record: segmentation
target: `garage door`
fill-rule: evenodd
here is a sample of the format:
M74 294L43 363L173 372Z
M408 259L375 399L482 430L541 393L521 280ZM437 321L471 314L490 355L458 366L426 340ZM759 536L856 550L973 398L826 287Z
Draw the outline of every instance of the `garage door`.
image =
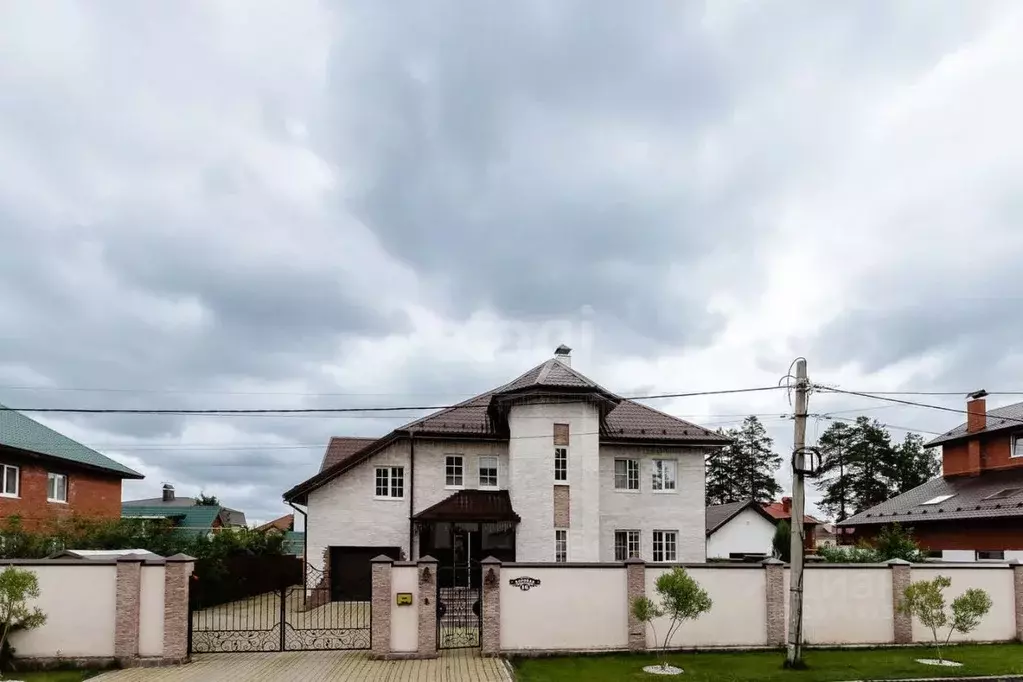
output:
M330 548L330 562L331 596L332 601L371 601L372 591L372 574L371 559L381 555L386 555L397 561L400 557L401 551L399 547L363 547L337 546Z

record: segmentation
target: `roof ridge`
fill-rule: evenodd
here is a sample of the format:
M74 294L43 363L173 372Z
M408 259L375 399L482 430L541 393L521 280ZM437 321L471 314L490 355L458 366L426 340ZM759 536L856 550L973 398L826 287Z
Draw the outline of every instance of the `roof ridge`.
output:
M558 361L552 358L544 362L541 367L540 371L535 382L537 384L543 384L546 380L553 368L553 363Z

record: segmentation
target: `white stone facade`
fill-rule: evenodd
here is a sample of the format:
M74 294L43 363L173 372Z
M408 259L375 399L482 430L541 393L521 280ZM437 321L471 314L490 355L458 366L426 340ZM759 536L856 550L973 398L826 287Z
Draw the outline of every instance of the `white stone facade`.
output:
M417 558L419 540L409 538L410 517L457 492L445 485L445 456L462 455L464 488L478 488L478 457L490 455L499 457L499 489L508 490L512 506L522 519L516 530L516 560L551 562L555 560L554 490L554 424L569 424L567 476L570 504L570 523L567 532L567 561L572 562L615 561L614 530L640 530L642 558L651 562L653 531L677 532L677 562L702 562L705 558L705 496L704 451L698 448L667 448L651 445L599 445L600 420L597 408L590 402L553 403L543 402L512 406L508 418L510 438L507 442L492 441L416 439L414 476L410 464L410 441L399 441L308 494L307 558L311 566L322 569L324 550L331 546L400 547L408 560ZM401 500L375 498L375 470L384 466L404 466L405 493ZM614 490L614 460L620 456L640 460L640 490L634 493ZM653 460L666 459L676 462L676 489L672 492L653 492L651 483ZM410 510L411 483L414 477L414 502Z
M707 558L727 558L732 554L758 554L771 555L773 551L773 539L776 529L775 525L751 508L747 508L716 529L707 539Z

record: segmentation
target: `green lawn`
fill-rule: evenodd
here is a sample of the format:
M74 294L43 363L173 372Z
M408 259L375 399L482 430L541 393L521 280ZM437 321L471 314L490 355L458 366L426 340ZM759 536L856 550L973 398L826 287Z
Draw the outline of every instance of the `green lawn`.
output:
M25 682L79 682L100 673L93 671L61 670L63 671L33 672L9 672L4 674L3 680L22 680Z
M946 649L945 658L963 663L959 669L923 665L915 662L915 658L934 658L933 649L917 648L806 650L804 656L808 670L791 671L782 669L784 652L711 652L670 654L670 662L684 669L685 674L676 678L668 678L642 673L643 666L657 663L658 659L651 655L603 655L522 659L514 660L518 682L566 682L576 680L590 682L616 682L627 680L679 679L685 682L715 681L726 682L762 681L819 682L924 677L1023 674L1023 644L953 646Z

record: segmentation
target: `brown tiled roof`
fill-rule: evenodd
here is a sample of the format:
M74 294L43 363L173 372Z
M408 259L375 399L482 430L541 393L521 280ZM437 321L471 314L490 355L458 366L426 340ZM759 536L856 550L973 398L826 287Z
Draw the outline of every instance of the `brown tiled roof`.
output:
M967 431L967 426L965 422L944 434L933 439L927 443L925 447L931 447L943 443L960 439L980 433L987 433L995 431L1014 429L1023 430L1023 402L997 408L986 411L986 428L971 433Z
M844 526L895 523L905 524L949 520L1006 517L1023 517L1023 469L984 472L977 476L937 477L913 489L853 516L837 525ZM923 503L947 495L952 495L948 499L929 505ZM989 498L1003 491L1010 491L1007 495L994 499Z
M550 359L524 373L509 383L399 427L381 439L349 438L332 438L319 473L285 493L285 500L301 500L310 491L402 437L415 436L455 436L471 438L506 439L508 433L502 433L495 422L491 405L495 398L505 399L531 391L539 391L580 395L599 395L599 400L610 409L602 421L600 437L601 442L658 442L676 444L724 445L730 442L726 436L644 405L616 396L585 376L556 359Z
M282 532L286 532L293 529L294 519L294 514L289 514L257 527L256 530L263 531L274 529Z
M508 491L461 490L413 516L415 521L440 521L519 522L520 518L513 510Z
M784 502L772 502L763 506L764 511L773 518L777 520L789 520L792 518L791 511L786 511L784 507ZM822 522L808 514L804 514L804 524L819 524Z
M346 460L361 449L378 440L377 438L363 437L332 437L324 454L320 469L321 472Z

